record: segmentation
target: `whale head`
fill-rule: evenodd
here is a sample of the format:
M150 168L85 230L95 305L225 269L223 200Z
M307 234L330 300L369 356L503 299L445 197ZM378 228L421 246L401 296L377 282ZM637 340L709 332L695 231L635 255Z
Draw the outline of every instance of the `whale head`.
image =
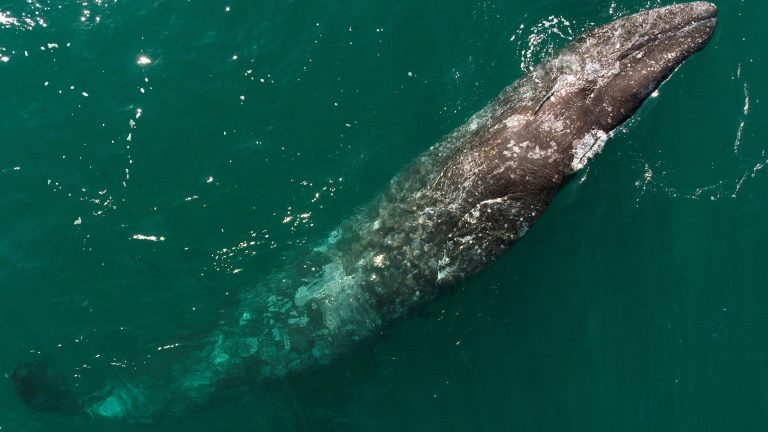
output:
M627 119L658 86L687 58L705 46L713 34L717 20L717 7L709 2L694 2L673 5L644 11L593 29L576 38L570 45L533 71L533 78L550 89L546 97L536 109L546 108L547 99L570 99L582 108L581 116L589 116L591 130L610 131Z

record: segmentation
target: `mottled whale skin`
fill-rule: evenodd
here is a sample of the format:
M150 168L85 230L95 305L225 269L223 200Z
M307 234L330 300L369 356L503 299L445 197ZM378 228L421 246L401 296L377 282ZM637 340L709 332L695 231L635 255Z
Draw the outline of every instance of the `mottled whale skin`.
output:
M376 201L336 229L325 242L295 258L295 263L277 272L243 295L242 301L232 320L214 333L202 349L188 354L170 371L161 371L153 376L121 377L94 393L78 398L42 363L21 364L10 376L21 399L34 409L84 412L95 417L120 418L139 423L205 403L222 383L275 379L325 363L436 297L441 291L478 271L512 245L532 226L570 175L600 151L612 131L626 120L676 67L710 40L716 24L716 7L708 2L694 2L647 10L591 30L507 88L485 108L421 156L391 182L389 189Z

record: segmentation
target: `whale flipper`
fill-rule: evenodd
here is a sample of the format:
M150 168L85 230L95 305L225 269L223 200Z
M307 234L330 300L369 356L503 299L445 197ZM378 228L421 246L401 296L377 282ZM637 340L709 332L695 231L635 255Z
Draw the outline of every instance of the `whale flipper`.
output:
M17 394L24 403L34 410L41 411L51 411L69 414L74 414L80 412L80 404L78 399L72 391L65 377L53 371L48 364L42 361L34 361L18 364L10 376Z

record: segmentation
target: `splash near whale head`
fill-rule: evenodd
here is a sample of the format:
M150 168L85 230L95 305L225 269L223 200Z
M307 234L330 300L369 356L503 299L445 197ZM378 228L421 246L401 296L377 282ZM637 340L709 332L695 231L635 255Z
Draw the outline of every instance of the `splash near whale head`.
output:
M10 377L19 396L30 408L144 422L161 416L176 414L205 403L219 387L233 382L273 380L326 363L405 316L479 270L505 251L532 227L566 180L600 152L614 129L632 115L643 102L684 60L707 44L715 29L717 9L708 2L693 2L647 10L592 29L501 92L496 99L412 163L392 181L387 191L336 229L323 241L243 294L239 305L228 321L206 339L202 348L186 355L171 369L128 380L114 380L96 391L80 395L44 363L21 363Z

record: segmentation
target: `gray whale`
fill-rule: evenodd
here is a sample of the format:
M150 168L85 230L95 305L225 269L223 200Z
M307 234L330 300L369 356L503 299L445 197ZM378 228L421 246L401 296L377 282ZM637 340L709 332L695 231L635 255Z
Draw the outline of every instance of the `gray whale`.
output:
M324 242L296 257L294 264L274 273L244 295L235 315L206 341L205 347L187 355L170 371L109 383L98 391L79 396L43 363L22 363L10 376L22 400L34 409L86 413L92 416L141 422L201 405L224 383L277 379L327 362L436 297L441 292L478 271L516 242L537 220L566 180L600 151L613 130L631 116L642 103L684 60L707 44L716 27L716 6L706 2L694 2L647 10L592 29L508 87L485 108L421 156L391 182L389 189L370 205L335 229Z

